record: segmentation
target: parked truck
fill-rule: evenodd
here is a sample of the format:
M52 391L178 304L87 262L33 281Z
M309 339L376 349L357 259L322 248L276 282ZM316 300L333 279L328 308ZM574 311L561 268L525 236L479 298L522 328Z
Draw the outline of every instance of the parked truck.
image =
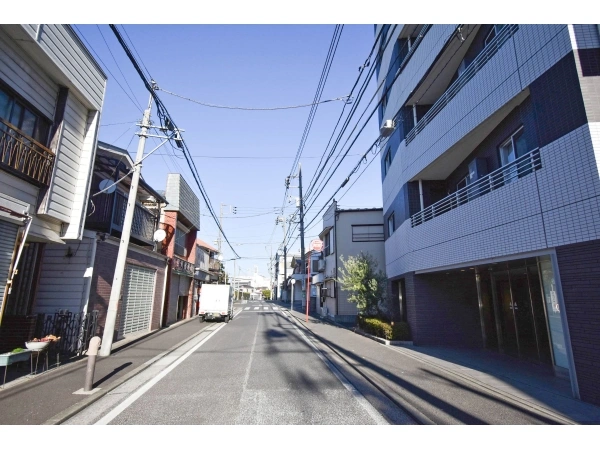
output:
M201 289L199 301L199 305L198 314L200 323L206 320L222 320L226 323L233 318L233 291L231 286L227 284L204 284Z

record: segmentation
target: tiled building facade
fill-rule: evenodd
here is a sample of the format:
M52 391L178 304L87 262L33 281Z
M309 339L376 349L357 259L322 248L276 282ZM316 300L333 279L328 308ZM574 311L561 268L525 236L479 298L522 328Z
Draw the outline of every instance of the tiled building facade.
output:
M600 291L593 289L598 279L597 268L600 258L600 37L597 25L380 25L375 28L382 56L378 66L378 81L382 83L380 117L383 150L381 160L387 274L400 306L400 314L409 322L415 344L484 347L552 366L558 376L570 376L574 395L600 405L600 389L592 380L600 375Z

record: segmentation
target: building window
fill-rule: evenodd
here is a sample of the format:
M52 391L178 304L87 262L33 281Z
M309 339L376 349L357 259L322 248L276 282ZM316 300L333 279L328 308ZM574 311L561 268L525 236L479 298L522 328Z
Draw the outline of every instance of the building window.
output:
M505 166L513 162L520 156L527 152L527 147L524 135L524 128L521 127L504 142L499 147L500 160L501 166ZM517 178L518 171L516 166L513 165L504 171L504 182L509 183L513 181Z
M323 252L325 256L327 256L331 254L331 243L330 232L328 232L324 237L324 247Z
M505 25L494 25L488 33L485 38L484 43L484 47L487 47L491 41L495 38L498 33L504 26Z
M175 241L175 254L177 255L186 257L187 256L186 247L186 238L187 234L182 230L180 228L176 228Z
M387 221L388 231L388 237L390 237L393 233L395 230L395 220L394 213L393 213L388 217Z
M383 225L352 225L352 242L369 242L384 241L384 232Z
M20 130L26 135L31 137L46 147L50 128L50 121L45 118L41 114L37 113L14 95L0 85L0 118L10 123ZM4 125L0 124L1 129L5 129Z
M388 149L385 156L384 165L384 176L388 174L391 164L391 150L389 147Z

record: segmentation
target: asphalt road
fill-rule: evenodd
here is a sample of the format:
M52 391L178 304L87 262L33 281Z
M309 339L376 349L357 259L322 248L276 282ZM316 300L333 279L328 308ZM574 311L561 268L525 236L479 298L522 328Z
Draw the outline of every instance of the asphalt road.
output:
M211 323L205 333L181 348L179 354L143 372L110 394L69 420L66 424L305 424L389 424L389 417L395 418L393 423L415 423L400 410L383 415L321 355L307 336L273 303L259 301L241 305L241 310L229 324Z

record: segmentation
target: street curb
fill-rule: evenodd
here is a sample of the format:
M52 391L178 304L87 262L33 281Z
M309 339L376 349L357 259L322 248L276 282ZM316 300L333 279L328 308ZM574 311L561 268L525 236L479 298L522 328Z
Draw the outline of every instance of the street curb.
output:
M406 352L401 345L393 344L386 347L426 364L457 377L475 384L482 388L492 392L497 395L518 404L531 410L542 414L564 424L577 425L578 423L561 414L548 409L501 390L495 388L466 375L441 366L425 359ZM411 405L405 405L387 395L383 388L378 386L373 380L364 374L344 357L325 343L314 333L296 317L290 314L295 321L327 347L388 398L394 403L408 412L417 422L434 424L430 420ZM379 342L385 340L368 334L356 329L340 326L348 331L352 331ZM407 341L390 341L394 343L400 342L406 345ZM425 417L426 423L422 422Z
M43 377L54 375L58 372L67 369L73 369L87 361L87 355L83 354L72 361L65 362L58 366L47 371L38 374L30 378L21 380L16 379L11 382L3 389L0 392L4 392L8 389L15 389L20 387L27 388L28 383L33 383L37 381L43 382ZM130 340L125 339L114 343L111 351L111 355L129 347L134 344L138 343L143 340L152 336L158 335L191 321L197 317L192 317L175 323L166 327L154 330ZM100 356L99 360L103 358Z
M403 410L419 425L434 425L434 422L409 403L405 401L400 401L392 397L370 377L365 374L351 362L338 352L326 343L316 334L311 330L300 320L288 310L289 317L307 332L311 334L320 344L326 347L339 358L347 364L349 368L353 370L357 373L367 382L383 395L391 402ZM323 356L327 358L338 370L343 373L336 363L324 354ZM352 331L352 329L344 326L339 327L345 329L348 331ZM336 325L340 325L335 322L330 322Z
M71 407L54 416L41 425L59 425L75 415L127 381L140 373L156 362L205 331L205 329L202 329L180 342L176 344L164 352L157 355L122 377L116 380L100 391L77 403ZM150 333L131 342L137 342L147 337L155 335L162 331L165 331L174 326L156 331L158 332ZM186 323L195 319L195 317L185 320L177 323L179 324Z
M389 340L372 335L363 331L358 328L353 328L354 333L358 334L376 341L382 344L387 346L391 345L396 346L413 346L413 341L407 341Z

